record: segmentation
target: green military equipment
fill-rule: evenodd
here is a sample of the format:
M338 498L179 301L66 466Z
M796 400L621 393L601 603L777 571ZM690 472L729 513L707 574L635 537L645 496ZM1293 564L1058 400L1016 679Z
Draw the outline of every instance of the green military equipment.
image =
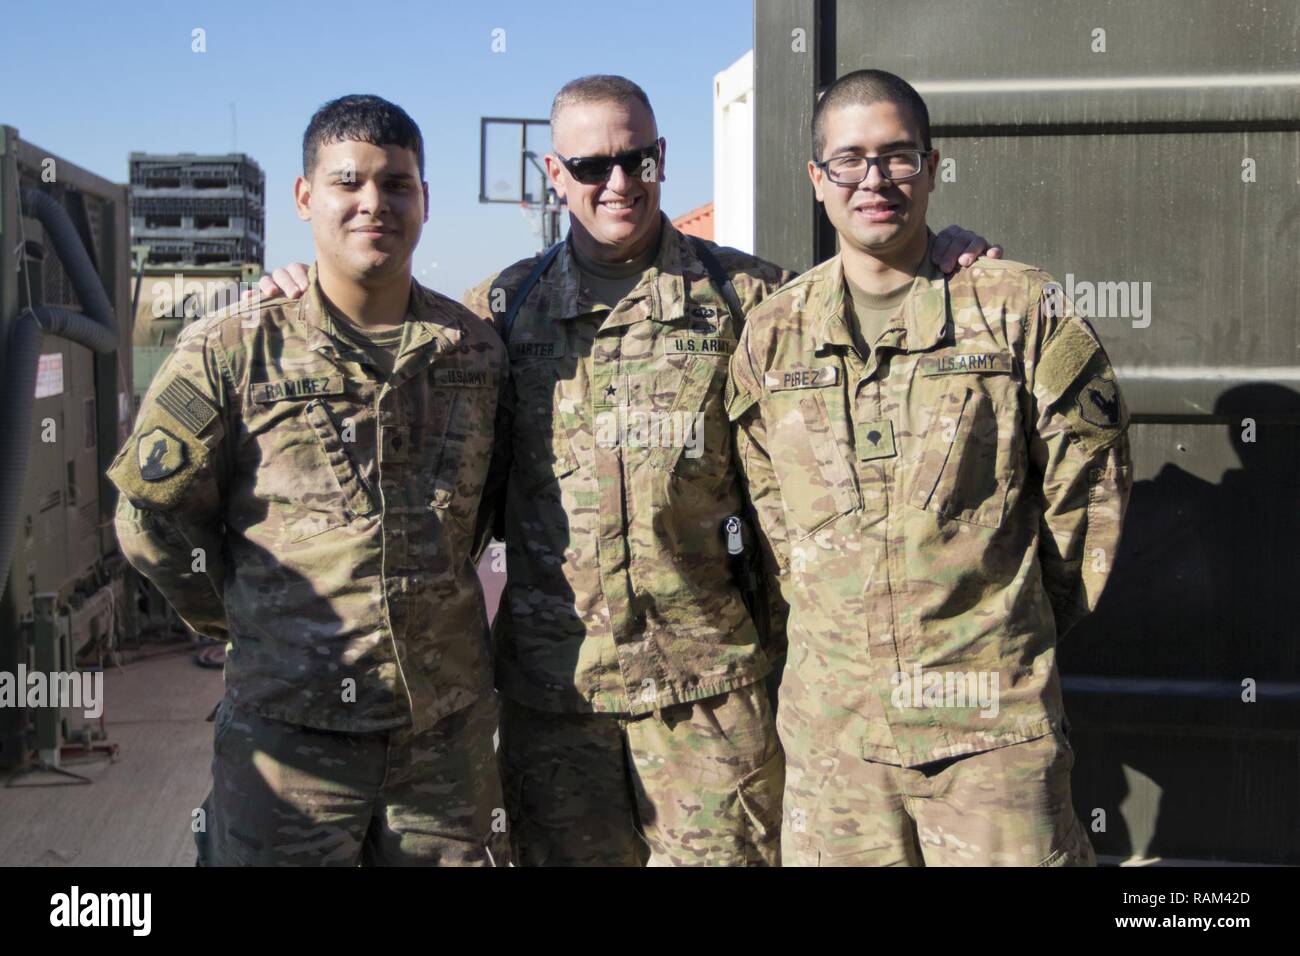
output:
M0 125L0 376L5 422L0 434L0 672L13 674L34 659L40 670L76 674L79 666L93 668L114 659L120 634L134 632L133 578L119 555L110 524L115 494L102 473L131 426L131 343L127 190L21 138L17 129ZM101 730L56 707L28 707L0 706L0 766L14 767L30 760L53 769L72 742L108 749Z

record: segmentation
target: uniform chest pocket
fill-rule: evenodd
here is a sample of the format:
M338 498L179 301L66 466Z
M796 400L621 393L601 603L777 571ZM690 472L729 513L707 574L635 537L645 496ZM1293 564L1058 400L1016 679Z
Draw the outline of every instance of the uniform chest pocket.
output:
M433 391L433 403L437 411L429 417L434 425L424 439L423 471L427 486L427 505L435 509L449 509L461 518L468 519L474 515L493 452L497 389L474 387L448 387Z
M375 499L371 489L362 477L348 446L324 402L314 399L304 407L302 415L310 426L327 460L343 501L348 517L369 516L376 510Z
M652 448L650 459L651 466L687 479L715 479L728 474L731 463L731 441L730 428L722 398L727 372L725 357L697 355L691 358L684 369L670 367L654 375L655 396L673 396L666 409L658 405L648 414L649 437L645 440Z
M580 426L577 404L566 399L562 392L560 379L564 363L546 359L526 360L515 359L511 371L515 401L512 441L514 465L527 492L534 491L576 470L577 460L571 446L570 434Z
M767 400L770 425L769 450L788 518L806 537L837 517L861 508L860 495L846 449L837 436L827 407L828 395L838 396L838 391L824 388L772 392Z
M345 438L351 438L359 426L344 418L342 430L322 400L314 399L307 402L297 401L266 402L254 405L246 421L251 441L244 447L245 461L252 484L249 493L258 503L257 523L265 535L287 542L297 542L349 524L354 517L370 514L374 507L368 490L358 473Z
M967 376L954 376L932 419L908 498L910 506L936 513L942 517L990 528L1000 527L1011 504L1014 490L1023 482L1024 453L1017 405L1007 398L994 399L991 395L972 386Z

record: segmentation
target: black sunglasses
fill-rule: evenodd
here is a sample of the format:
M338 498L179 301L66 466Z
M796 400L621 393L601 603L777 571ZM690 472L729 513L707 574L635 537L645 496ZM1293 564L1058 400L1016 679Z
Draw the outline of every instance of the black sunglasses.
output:
M556 152L555 155L576 181L583 184L592 185L604 183L611 173L614 166L618 165L628 177L641 174L648 170L654 170L653 182L658 180L657 166L660 158L660 145L657 141L653 144L612 156L600 156L567 158Z

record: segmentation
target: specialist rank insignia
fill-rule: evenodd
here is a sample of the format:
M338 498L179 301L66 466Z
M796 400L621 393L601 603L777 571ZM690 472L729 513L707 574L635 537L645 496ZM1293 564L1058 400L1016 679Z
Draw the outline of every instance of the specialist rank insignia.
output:
M143 480L151 482L161 481L181 470L186 464L185 446L178 438L159 426L139 437L137 445L137 459L140 475Z
M887 419L855 423L855 435L858 460L863 461L892 457L896 454L896 449L892 422Z

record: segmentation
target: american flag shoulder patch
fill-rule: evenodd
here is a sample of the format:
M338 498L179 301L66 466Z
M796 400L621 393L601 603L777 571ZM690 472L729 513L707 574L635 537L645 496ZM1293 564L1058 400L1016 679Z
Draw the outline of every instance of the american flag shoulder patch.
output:
M186 380L177 378L171 381L159 394L156 400L158 405L171 415L175 420L193 435L198 436L217 416L217 409Z

